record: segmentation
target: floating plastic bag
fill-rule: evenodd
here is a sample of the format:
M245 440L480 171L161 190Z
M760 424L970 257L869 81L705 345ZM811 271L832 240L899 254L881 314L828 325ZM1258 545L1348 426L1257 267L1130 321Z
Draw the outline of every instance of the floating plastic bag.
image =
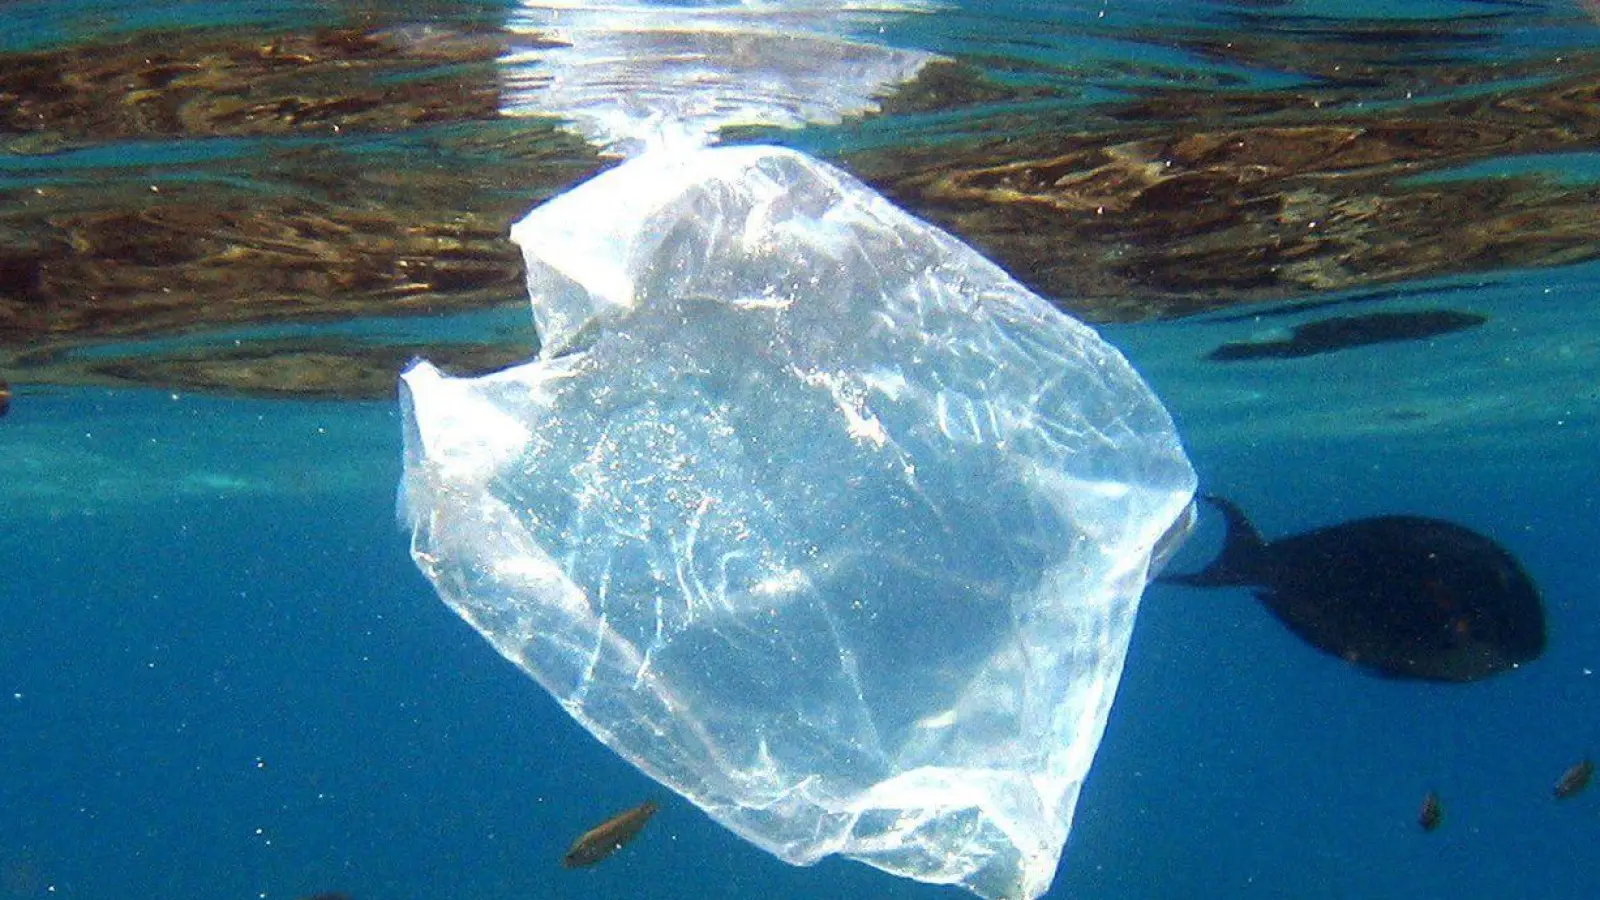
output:
M895 86L911 80L936 55L865 40L906 14L938 8L923 0L645 0L601 3L525 0L513 6L505 27L514 36L501 64L503 114L560 118L596 145L631 156L644 147L706 144L723 127L836 125L844 118L874 111Z
M750 147L644 154L537 208L511 234L524 249L542 352L535 362L477 379L450 379L423 361L404 374L405 501L414 530L413 556L446 601L613 750L750 841L797 865L839 853L918 880L958 884L988 898L1033 898L1048 888L1111 703L1152 555L1184 530L1195 480L1166 412L1118 352L951 236L914 219L842 172L786 149Z

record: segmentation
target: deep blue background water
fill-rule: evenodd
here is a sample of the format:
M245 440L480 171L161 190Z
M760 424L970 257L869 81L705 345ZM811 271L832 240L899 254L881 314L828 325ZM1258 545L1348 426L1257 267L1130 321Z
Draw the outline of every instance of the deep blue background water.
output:
M290 898L338 888L362 900L567 897L696 898L956 897L958 892L903 882L850 862L791 869L732 836L604 750L438 601L411 563L393 512L400 435L393 405L227 400L161 392L22 388L0 431L0 897ZM1600 570L1600 328L1589 309L1600 288L1600 266L1538 273L1499 273L1374 309L1438 303L1491 316L1484 328L1416 343L1365 348L1313 359L1218 365L1201 359L1217 343L1260 336L1300 319L1191 322L1107 329L1173 409L1206 488L1235 498L1270 537L1369 514L1407 512L1450 518L1493 536L1516 553L1544 590L1552 634L1547 655L1521 672L1463 687L1394 682L1366 676L1301 644L1243 593L1154 588L1147 594L1120 691L1052 897L1584 898L1600 897L1600 791L1557 803L1549 786L1571 762L1600 751ZM649 796L664 808L638 843L596 869L567 873L555 864L576 832ZM1414 820L1427 789L1444 797L1445 826L1423 835ZM1193 565L1216 546L1210 521L1178 565Z
M293 897L336 886L360 898L741 897L951 896L842 861L793 870L738 840L601 748L442 605L412 566L392 510L400 447L390 405L215 400L154 392L25 391L6 425L11 477L29 477L20 452L67 460L103 441L125 479L152 478L144 495L86 469L76 495L8 502L0 545L5 571L0 666L0 860L11 895ZM1596 897L1600 866L1590 849L1600 823L1600 794L1556 803L1549 787L1565 766L1600 746L1600 630L1590 607L1597 593L1595 341L1582 307L1600 280L1592 267L1520 276L1454 304L1493 315L1485 329L1414 344L1362 349L1315 359L1226 366L1198 361L1213 343L1254 334L1252 322L1111 328L1183 422L1205 486L1235 496L1270 536L1376 512L1418 512L1454 519L1493 535L1519 555L1547 594L1551 649L1527 669L1483 683L1448 687L1374 679L1302 645L1244 594L1155 587L1147 595L1114 714L1082 802L1053 897ZM565 872L555 864L569 840L598 816L652 795L665 807L639 843L593 871ZM1404 434L1350 434L1365 416L1355 400L1339 411L1346 430L1314 427L1331 381L1378 404L1410 403L1439 417ZM1427 789L1445 798L1445 827L1423 835L1413 819ZM1454 370L1462 391L1440 395L1406 385L1413 372ZM1215 548L1210 522L1180 565ZM1507 361L1502 371L1466 369L1482 355ZM1494 416L1450 416L1464 404L1500 409ZM1587 382L1587 398L1561 379Z

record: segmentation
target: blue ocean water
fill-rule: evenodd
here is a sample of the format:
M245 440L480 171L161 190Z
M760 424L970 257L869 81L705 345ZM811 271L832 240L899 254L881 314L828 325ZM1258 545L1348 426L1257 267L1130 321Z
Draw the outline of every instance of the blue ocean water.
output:
M958 897L958 891L908 883L849 862L791 869L734 837L606 751L438 601L411 561L394 511L401 438L394 404L230 399L170 391L20 386L0 439L0 896L294 898L337 889L359 900L564 897L701 898ZM1493 536L1519 557L1544 592L1551 638L1546 655L1523 670L1476 684L1446 686L1376 679L1304 646L1243 592L1200 592L1156 585L1147 593L1110 723L1050 897L1581 898L1600 896L1600 793L1555 802L1549 787L1567 765L1600 751L1600 572L1594 564L1600 540L1600 328L1588 308L1600 287L1600 265L1499 272L1421 285L1385 310L1441 304L1490 316L1478 330L1303 359L1217 365L1203 358L1217 344L1274 335L1307 316L1231 315L1104 329L1171 407L1205 487L1237 500L1270 537L1382 512L1450 518ZM565 872L555 864L577 832L648 796L664 806L639 842L593 870ZM1161 3L1072 5L1006 4L1007 15L1061 20L1113 9L1146 28L1160 23ZM169 23L190 15L274 22L270 5L185 4L145 14ZM1445 826L1428 835L1416 828L1416 807L1428 789L1445 799ZM1210 519L1176 566L1196 566L1217 544ZM970 11L938 49L983 41ZM1427 4L1507 16L1514 4ZM7 12L50 19L59 6L29 2ZM1530 46L1550 40L1540 29L1518 35Z

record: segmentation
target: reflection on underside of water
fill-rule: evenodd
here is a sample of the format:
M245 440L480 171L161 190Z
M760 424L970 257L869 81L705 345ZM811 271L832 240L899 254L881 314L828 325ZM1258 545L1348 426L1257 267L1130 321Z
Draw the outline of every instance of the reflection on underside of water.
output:
M620 12L580 19L531 5L507 21L437 16L422 23L344 6L303 12L302 20L180 26L154 19L17 47L0 58L0 191L7 210L0 250L0 367L15 384L146 384L261 394L386 397L405 358L453 355L464 369L491 368L532 352L526 332L455 335L441 354L422 336L354 341L330 323L511 308L522 303L519 259L505 236L508 224L538 202L610 165L608 137L673 96L729 139L792 142L841 164L905 207L968 240L1064 309L1094 322L1164 319L1251 301L1511 267L1563 265L1596 257L1594 154L1600 135L1600 65L1555 12L1546 18L1304 19L1241 7L1162 22L1135 3L1109 19L1069 4L1044 15L1027 5L999 5L987 17L920 4L848 14L814 3L787 15L707 12L683 21ZM772 70L772 35L804 43L847 73L831 99L826 84ZM650 47L661 67L616 68L610 50ZM165 350L138 342L213 331L226 336ZM717 94L719 59L741 72L736 96ZM295 325L293 332L255 338L241 327Z

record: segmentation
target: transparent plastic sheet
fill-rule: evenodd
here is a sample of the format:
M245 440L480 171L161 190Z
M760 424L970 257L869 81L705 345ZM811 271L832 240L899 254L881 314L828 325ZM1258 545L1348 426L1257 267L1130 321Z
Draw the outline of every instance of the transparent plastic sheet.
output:
M449 378L423 361L404 374L405 508L414 531L413 555L442 598L610 748L750 841L797 865L839 853L914 879L960 885L988 898L1034 898L1048 889L1112 701L1153 554L1166 555L1187 529L1195 480L1166 411L1117 351L951 236L914 219L842 172L788 149L744 147L644 154L547 203L516 225L542 348L534 362L480 378Z

